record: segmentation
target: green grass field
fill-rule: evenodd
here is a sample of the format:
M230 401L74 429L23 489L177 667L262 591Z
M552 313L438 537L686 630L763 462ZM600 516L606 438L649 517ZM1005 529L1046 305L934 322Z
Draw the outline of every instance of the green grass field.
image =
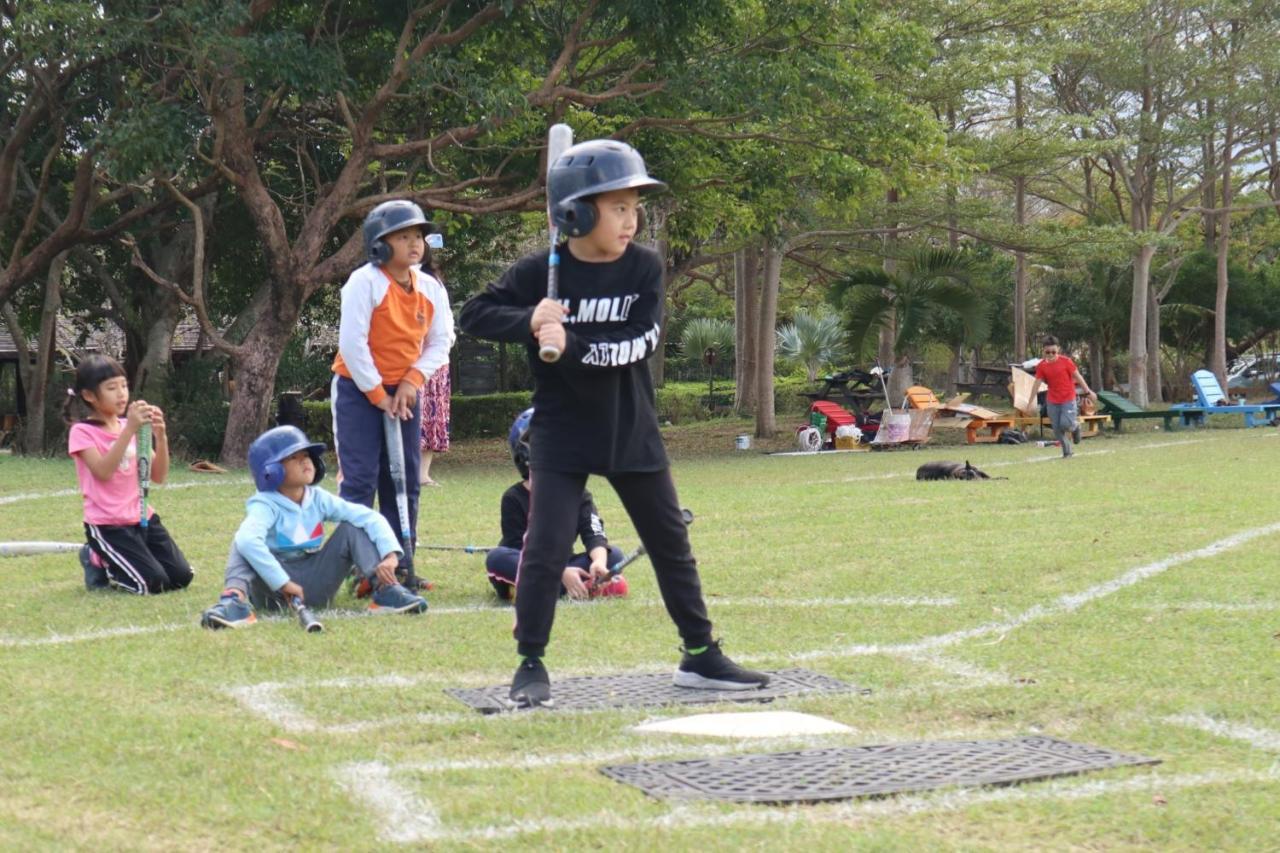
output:
M250 490L244 471L221 477L179 471L152 501L198 571L190 590L155 598L85 592L75 554L0 559L5 585L0 608L0 849L398 848L707 849L1275 849L1280 816L1280 603L1276 567L1280 547L1279 430L1262 428L1130 433L1087 440L1067 463L1052 448L989 446L780 458L732 451L734 424L671 432L680 499L698 516L691 532L713 618L731 656L762 668L804 667L869 688L871 694L788 698L766 708L802 711L845 723L854 733L808 739L726 741L634 732L639 722L689 713L762 709L751 705L481 716L441 691L505 682L515 666L510 610L495 603L478 556L423 552L426 574L438 584L427 616L366 618L350 598L325 615L326 633L306 636L292 620L265 619L243 632L199 629L198 614L217 599L226 550ZM597 767L632 760L939 739L995 738L1038 733L1163 759L1161 764L1002 788L962 789L815 806L777 807L659 801L603 777ZM678 642L643 559L630 567L631 598L560 607L547 663L551 677L670 670ZM423 491L420 536L425 543L488 544L497 540L499 495L516 475L492 442L459 447L432 468L445 487ZM80 506L70 461L0 458L0 540L80 540ZM1007 481L916 483L915 466L937 458L970 460ZM629 551L638 542L607 483L592 486L614 542Z

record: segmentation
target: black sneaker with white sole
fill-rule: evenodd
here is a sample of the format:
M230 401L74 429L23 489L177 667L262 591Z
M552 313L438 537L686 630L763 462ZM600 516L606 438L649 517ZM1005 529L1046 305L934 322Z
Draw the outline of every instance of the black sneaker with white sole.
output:
M530 708L535 707L552 707L554 703L551 693L549 676L540 658L529 657L524 659L515 672L509 694L509 700L512 707Z
M765 688L771 679L767 674L743 668L735 663L721 651L719 641L713 641L700 654L690 654L685 648L682 659L674 675L675 686L698 689L742 691Z

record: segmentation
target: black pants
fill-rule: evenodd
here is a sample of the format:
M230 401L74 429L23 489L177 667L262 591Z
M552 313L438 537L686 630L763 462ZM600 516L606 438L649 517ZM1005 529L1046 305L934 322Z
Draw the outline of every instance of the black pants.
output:
M121 588L139 595L155 594L186 588L193 580L193 570L161 522L159 515L153 515L145 529L138 524L128 525L84 525L89 545L103 562L108 576L112 583Z
M491 584L499 597L504 600L510 599L512 587L516 584L521 553L520 550L499 545L489 551L486 557L486 571ZM566 563L566 567L571 566L585 570L590 569L591 559L589 552L574 554ZM617 546L610 545L607 549L606 564L611 568L626 557ZM561 596L568 594L562 584L559 592Z
M571 553L576 534L577 516L588 475L541 470L534 470L531 477L531 500L529 524L517 578L515 637L520 655L542 656L550 637L563 569ZM686 646L697 647L711 642L712 630L701 591L700 581L669 469L653 472L612 474L606 477L619 497L645 547L654 569L664 604Z

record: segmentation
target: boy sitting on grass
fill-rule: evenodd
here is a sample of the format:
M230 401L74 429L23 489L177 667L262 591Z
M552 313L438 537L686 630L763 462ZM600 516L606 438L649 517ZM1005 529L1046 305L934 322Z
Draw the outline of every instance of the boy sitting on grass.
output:
M398 584L395 573L402 550L387 520L370 508L338 498L315 486L324 477L323 444L311 443L297 427L283 426L269 430L256 439L249 449L249 463L258 491L248 500L246 515L236 535L226 566L225 587L218 603L202 613L201 624L210 629L239 627L256 622L254 607L268 606L279 609L296 598L314 607L328 606L353 567L375 585L369 609L376 613L425 612L428 602ZM324 522L340 523L325 542Z

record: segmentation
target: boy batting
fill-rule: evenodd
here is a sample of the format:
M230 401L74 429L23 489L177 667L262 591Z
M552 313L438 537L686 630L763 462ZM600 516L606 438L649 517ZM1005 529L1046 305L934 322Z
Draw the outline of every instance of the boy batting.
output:
M569 238L559 250L558 299L545 298L549 268L548 255L540 252L521 258L495 283L464 305L459 322L468 333L493 340L525 343L534 380L534 414L529 428L531 509L517 580L515 636L519 661L508 696L512 706L552 705L551 681L542 659L548 645L563 569L572 550L577 510L589 474L605 475L619 497L650 556L665 605L682 640L684 653L673 677L679 687L744 691L766 686L769 676L741 668L722 653L707 615L698 574L658 426L653 387L647 361L659 344L663 302L663 262L656 252L634 245L641 192L666 186L648 175L642 157L633 147L611 140L595 140L572 146L552 163L546 187L552 224ZM549 347L562 354L555 362L544 362L538 354Z

